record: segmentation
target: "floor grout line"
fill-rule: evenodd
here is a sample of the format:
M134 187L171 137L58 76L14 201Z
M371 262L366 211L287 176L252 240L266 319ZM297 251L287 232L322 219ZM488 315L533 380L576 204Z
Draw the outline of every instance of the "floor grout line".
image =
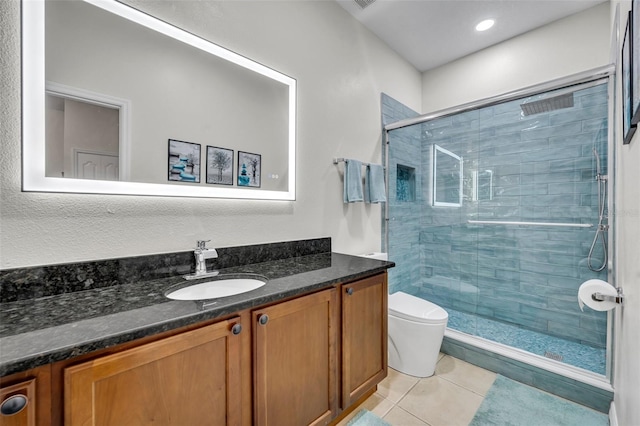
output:
M428 379L435 378L441 379L463 390L471 393L481 398L483 403L485 396L454 381L446 378L437 373L438 364L448 355L442 354L438 359L436 363L436 370L432 376L422 378L408 375L399 371L395 370L398 374L416 379L414 383L409 388L409 389L402 393L400 398L395 402L388 398L383 396L383 398L391 403L391 407L380 416L384 419L395 408L401 410L405 413L417 419L428 426L433 426L428 421L406 410L399 405L411 392L420 382Z
M438 376L439 378L459 387L475 394L483 398L484 399L486 395L486 393L482 394L474 390L460 384L452 380L442 376ZM495 378L494 381L495 383Z

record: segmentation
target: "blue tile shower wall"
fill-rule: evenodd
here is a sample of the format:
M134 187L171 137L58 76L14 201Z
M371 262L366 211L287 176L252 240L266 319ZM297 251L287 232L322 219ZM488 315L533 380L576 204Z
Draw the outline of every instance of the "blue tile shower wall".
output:
M419 125L410 128L402 129L393 132L393 149L389 157L389 205L391 214L388 222L382 226L389 226L389 233L394 237L389 239L388 251L390 260L396 261L402 259L395 267L388 271L389 292L403 291L408 292L408 286L419 284L421 280L420 269L414 267L420 263L420 225L421 207L424 202L422 195L422 182L420 177L421 163L421 130ZM383 125L409 118L415 117L419 114L385 94L381 94L381 100ZM403 171L408 173L413 170L413 187L408 183L409 176L404 176ZM407 190L415 193L414 197L405 197ZM384 148L383 151L383 162L386 161ZM398 178L398 169L401 174L399 182Z
M538 226L486 225L468 224L468 220L582 223L597 224L598 205L593 148L597 150L606 174L607 142L607 85L601 85L574 92L574 107L523 117L519 100L445 117L390 133L390 184L394 183L395 162L416 168L416 201L410 204L390 199L390 255L401 272L401 281L391 282L390 289L402 289L447 307L518 325L524 328L603 348L606 342L606 314L586 309L584 313L578 309L577 290L582 282L592 278L606 279L606 272L591 272L587 266L587 256L596 228L562 228ZM433 207L430 198L432 148L434 144L463 157L463 201L461 207ZM485 176L484 191L474 191L474 171ZM403 111L396 105L385 105L383 100L383 111ZM420 149L421 163L417 164L416 149ZM489 174L491 191L486 191ZM417 216L420 224L417 228L413 222Z

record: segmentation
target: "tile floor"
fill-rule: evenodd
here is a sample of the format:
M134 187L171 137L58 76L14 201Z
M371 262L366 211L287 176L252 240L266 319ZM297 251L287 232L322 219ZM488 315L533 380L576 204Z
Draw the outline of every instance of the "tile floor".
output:
M378 385L378 391L360 406L367 409L394 426L466 426L471 422L484 397L496 378L497 374L441 353L436 368L435 376L422 379L400 373L390 368L386 379ZM357 409L337 425L344 426L359 411Z

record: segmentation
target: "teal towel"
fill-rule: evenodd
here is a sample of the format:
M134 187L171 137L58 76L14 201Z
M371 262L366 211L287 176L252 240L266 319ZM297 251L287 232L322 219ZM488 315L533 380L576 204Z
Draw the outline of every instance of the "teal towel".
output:
M343 197L345 203L359 202L363 200L362 171L362 164L360 161L349 159L345 159L344 186L344 192Z
M365 202L370 203L377 203L386 202L386 193L384 177L384 169L381 165L371 164L367 166L365 175L364 196Z

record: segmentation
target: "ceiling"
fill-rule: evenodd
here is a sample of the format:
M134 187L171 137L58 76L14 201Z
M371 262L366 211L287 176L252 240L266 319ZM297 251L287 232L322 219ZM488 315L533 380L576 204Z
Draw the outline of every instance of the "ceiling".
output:
M552 22L595 6L609 0L357 0L335 0L345 9L393 49L421 71L429 70ZM495 19L496 23L491 29L481 33L475 31L475 25L481 21L489 18ZM367 5L364 9L359 4Z

